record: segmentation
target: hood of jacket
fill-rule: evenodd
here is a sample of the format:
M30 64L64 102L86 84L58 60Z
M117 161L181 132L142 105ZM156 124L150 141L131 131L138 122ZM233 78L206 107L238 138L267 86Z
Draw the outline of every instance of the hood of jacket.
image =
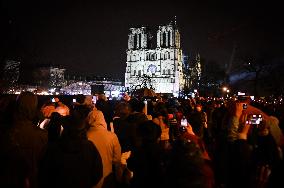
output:
M36 95L35 95L31 92L22 92L18 97L16 101L16 106L15 113L14 115L16 120L27 120L31 121L36 117L37 111L38 100Z
M99 129L107 129L107 124L106 122L103 114L102 111L94 109L94 110L90 112L87 119L90 126L90 129L94 129L92 128Z
M266 121L266 125L269 129L270 133L279 147L281 144L281 140L283 137L282 131L281 130L279 126L279 122L278 118L274 117L275 116L270 116Z

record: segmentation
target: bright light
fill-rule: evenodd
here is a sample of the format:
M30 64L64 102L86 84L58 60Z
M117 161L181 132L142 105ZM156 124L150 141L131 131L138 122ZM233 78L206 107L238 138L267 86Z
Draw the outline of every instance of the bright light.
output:
M112 96L118 97L120 93L118 90L114 90L116 91L111 91Z
M49 90L51 93L55 92L56 88L52 88Z
M245 93L239 91L238 94L238 96L245 96Z
M225 91L226 92L228 88L227 87L223 87L223 91Z
M231 91L229 89L225 91L228 93Z

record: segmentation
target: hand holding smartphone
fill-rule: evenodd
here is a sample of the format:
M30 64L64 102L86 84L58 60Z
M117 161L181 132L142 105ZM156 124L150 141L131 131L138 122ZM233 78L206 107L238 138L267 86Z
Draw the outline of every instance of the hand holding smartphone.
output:
M247 124L254 125L259 125L262 121L262 115L260 114L253 114L248 116L248 120L246 122Z

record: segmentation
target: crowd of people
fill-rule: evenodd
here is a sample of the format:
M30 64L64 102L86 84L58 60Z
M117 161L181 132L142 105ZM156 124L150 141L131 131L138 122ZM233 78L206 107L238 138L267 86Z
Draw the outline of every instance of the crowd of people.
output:
M17 96L13 95L1 96L0 101L0 187L13 188L70 187L83 188L100 187L109 188L171 187L184 188L190 187L195 188L279 187L282 183L284 138L283 133L283 111L279 108L271 108L252 101L235 98L224 100L205 100L199 97L186 99L164 96L135 98L126 94L119 100L108 100L104 94L97 95L95 101L93 96L77 95L74 101L68 102L64 96L60 96L44 101L31 92L23 92Z

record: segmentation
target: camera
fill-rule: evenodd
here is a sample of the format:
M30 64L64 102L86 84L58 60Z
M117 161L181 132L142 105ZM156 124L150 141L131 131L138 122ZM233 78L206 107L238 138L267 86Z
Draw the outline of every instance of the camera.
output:
M247 104L245 103L244 102L243 107L244 110L247 109Z
M74 104L76 101L76 99L74 97L73 100Z

